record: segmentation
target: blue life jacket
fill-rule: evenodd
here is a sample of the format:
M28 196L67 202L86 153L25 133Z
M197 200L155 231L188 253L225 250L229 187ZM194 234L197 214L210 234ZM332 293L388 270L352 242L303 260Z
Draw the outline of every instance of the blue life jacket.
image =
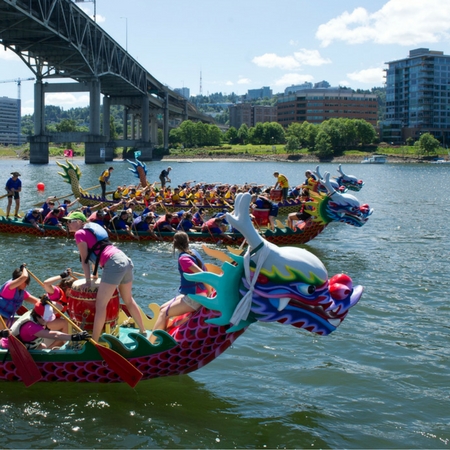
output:
M9 319L13 317L16 312L22 304L24 300L25 291L17 288L15 290L13 299L5 299L0 295L0 315L4 317ZM0 292L1 293L8 282L5 282L0 288Z
M31 210L28 210L23 219L23 222L26 223L31 223L31 219L32 220L36 221L36 219L33 215L33 209L29 209Z
M95 264L93 275L97 275L100 258L102 253L106 247L113 244L110 242L108 234L105 228L99 224L91 222L84 225L83 229L88 231L92 233L95 237L97 242L90 248L88 248L88 254L84 262L87 263L90 261Z
M181 279L181 284L179 290L180 293L185 294L195 294L197 284L200 289L206 289L203 283L200 283L192 281L188 281L184 276L184 272L182 271L180 263L178 261L178 269L180 273ZM186 255L198 266L202 268L202 270L206 270L202 259L201 258L199 253L193 248L191 252L195 254L196 258L189 254L185 252L182 253L178 256Z

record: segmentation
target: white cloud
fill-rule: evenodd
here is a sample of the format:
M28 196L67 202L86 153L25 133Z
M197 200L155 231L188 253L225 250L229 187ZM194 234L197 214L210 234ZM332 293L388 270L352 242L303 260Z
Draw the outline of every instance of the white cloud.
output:
M347 73L347 77L352 80L363 83L376 84L384 83L384 73L383 68L371 68L369 69L365 69L351 73Z
M283 70L292 70L300 68L302 65L311 66L318 66L332 62L328 59L322 58L318 50L310 50L303 48L287 56L279 56L273 53L267 53L261 56L254 57L252 61L255 64L260 67L273 68L277 68ZM292 45L295 42L291 41Z
M365 8L359 7L350 13L346 11L339 16L318 27L316 38L320 40L323 47L330 45L334 41L342 41L352 44L364 43L370 41L380 44L397 44L407 46L438 42L449 39L450 33L450 2L439 0L389 0L381 9L373 13L369 13Z
M240 78L237 82L237 84L250 84L251 82L252 81L248 78L245 78L244 77Z
M71 93L51 93L46 95L45 100L46 105L53 105L60 106L64 108L84 107L89 105L89 95L85 94L79 94L75 95Z
M255 64L260 67L273 68L278 68L284 70L291 70L299 67L300 65L298 61L292 56L281 57L273 53L267 53L261 56L254 57L252 61Z
M305 74L293 73L289 73L284 75L280 78L276 80L274 84L279 87L285 87L293 85L301 84L305 82L310 82L314 80L313 76Z
M332 63L330 59L321 57L319 51L314 50L301 49L293 54L295 58L300 64L310 66L320 66L324 64Z
M224 84L228 86L232 86L235 84L231 81L228 81Z

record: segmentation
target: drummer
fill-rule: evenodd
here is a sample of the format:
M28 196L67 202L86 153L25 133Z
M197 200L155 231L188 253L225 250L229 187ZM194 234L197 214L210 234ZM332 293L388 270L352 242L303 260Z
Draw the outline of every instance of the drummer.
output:
M80 254L82 266L86 281L81 288L91 289L91 268L89 262L95 264L93 276L97 274L98 265L103 269L101 281L98 287L96 299L96 309L92 337L97 341L100 337L105 324L107 306L117 288L132 317L139 328L141 334L146 335L145 329L139 308L132 295L133 273L133 263L126 255L109 241L107 231L100 225L93 223L88 223L85 215L75 210L62 220L67 221L69 233L74 233L75 240Z

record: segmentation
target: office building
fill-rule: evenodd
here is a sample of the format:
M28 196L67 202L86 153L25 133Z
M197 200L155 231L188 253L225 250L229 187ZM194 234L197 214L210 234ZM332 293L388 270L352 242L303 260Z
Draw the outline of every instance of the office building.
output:
M427 48L418 48L410 51L407 58L389 62L386 71L386 111L384 119L380 124L380 131L381 139L388 142L401 143L410 137L418 140L421 134L428 132L432 134L446 146L450 141L450 56L446 55L441 51L431 51Z
M336 118L363 119L375 126L377 125L378 115L378 108L377 95L371 94L357 93L348 88L332 87L324 87L329 83L325 82L319 82L313 88L301 85L299 90L296 85L286 89L290 93L279 97L277 103L277 122L286 127L295 122L300 123L306 121L313 124L319 124L326 120Z
M256 89L248 90L247 96L246 96L248 100L264 99L265 98L269 99L272 98L272 90L268 87L263 87L260 89Z
M20 123L21 125L21 115L20 100L6 97L0 97L0 144L7 145L13 144L14 145L20 145L23 140L21 134Z
M249 128L254 126L258 123L273 122L277 122L277 114L276 107L258 105L254 106L249 103L242 103L229 106L229 120L230 126L239 129L242 124L246 124Z

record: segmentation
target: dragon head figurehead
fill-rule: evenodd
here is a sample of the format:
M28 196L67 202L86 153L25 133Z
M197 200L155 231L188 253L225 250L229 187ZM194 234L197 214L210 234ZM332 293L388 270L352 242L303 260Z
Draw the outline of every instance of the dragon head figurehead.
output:
M330 180L330 174L326 171L323 178L320 179L320 183L327 192L311 192L311 201L307 203L311 208L311 213L314 221L325 225L331 222L341 222L358 227L363 226L368 220L373 211L368 204L361 204L357 198L350 194L336 190Z
M209 272L185 275L188 279L205 282L213 286L217 293L215 297L207 298L195 295L195 299L206 307L221 312L220 316L209 321L218 325L231 325L228 331L236 331L245 327L257 320L267 322L276 321L302 328L325 336L335 330L345 318L350 308L358 302L364 289L360 286L354 287L351 278L345 274L336 275L330 279L322 262L314 255L306 250L294 247L279 247L264 240L255 230L250 220L249 211L251 196L247 194L239 194L235 201L235 210L233 214L227 213L227 218L232 226L240 230L249 244L247 251L244 256L232 254L230 261L223 264L223 274L219 275Z
M338 169L339 177L336 178L337 183L341 186L343 186L348 189L351 190L356 191L360 191L364 184L363 180L359 179L356 177L352 175L345 174L342 169L341 164L339 164Z

